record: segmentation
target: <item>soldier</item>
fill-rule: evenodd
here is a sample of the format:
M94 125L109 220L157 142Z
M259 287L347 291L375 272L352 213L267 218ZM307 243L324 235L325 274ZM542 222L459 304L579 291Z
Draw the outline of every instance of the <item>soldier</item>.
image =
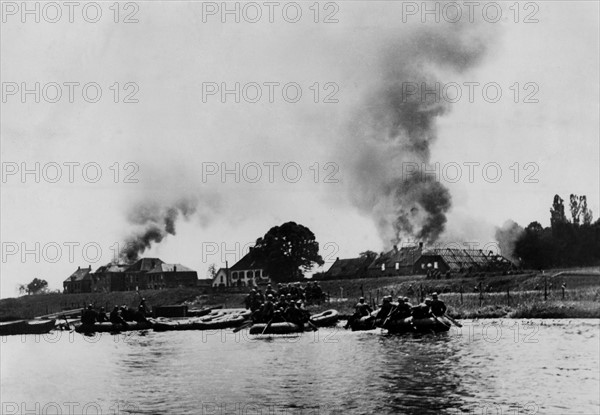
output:
M447 308L444 302L438 299L438 294L433 292L432 296L432 300L430 305L431 313L436 316L439 317L444 315L447 309Z

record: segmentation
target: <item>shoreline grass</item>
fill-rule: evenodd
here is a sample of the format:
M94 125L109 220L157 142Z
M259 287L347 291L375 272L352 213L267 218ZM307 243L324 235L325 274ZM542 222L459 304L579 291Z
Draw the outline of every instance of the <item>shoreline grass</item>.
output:
M343 317L351 315L358 298L363 295L368 302L377 303L384 295L407 296L414 305L418 300L419 290L423 287L424 296L436 291L448 307L448 314L458 319L491 318L600 318L600 267L578 269L552 270L545 273L531 272L515 275L457 276L451 279L431 280L422 275L344 280L320 281L324 292L329 293L331 302L306 306L311 313L318 313L330 309L337 309ZM198 287L176 289L121 292L101 293L31 295L0 300L0 321L27 319L42 315L59 312L66 308L79 308L91 303L97 307L110 307L123 304L136 308L142 296L150 307L177 304L186 304L192 307L222 306L226 308L243 308L244 293L230 293ZM473 290L480 283L484 289L482 294ZM567 286L564 295L560 286L564 281ZM543 298L546 285L547 299ZM414 292L409 296L411 285Z

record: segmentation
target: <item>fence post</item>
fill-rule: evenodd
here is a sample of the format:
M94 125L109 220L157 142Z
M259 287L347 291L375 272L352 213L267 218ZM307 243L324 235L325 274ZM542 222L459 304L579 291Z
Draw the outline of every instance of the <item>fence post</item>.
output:
M460 302L462 306L463 303L463 286L461 283L460 290Z
M564 282L561 286L562 292L562 298L564 301L565 297L565 287L566 289Z
M548 300L547 299L547 278L545 274L544 276L544 301Z
M379 287L376 292L376 303L379 304Z
M479 307L481 307L482 306L483 298L482 282L479 282Z
M507 305L510 306L510 296L509 287L507 287Z

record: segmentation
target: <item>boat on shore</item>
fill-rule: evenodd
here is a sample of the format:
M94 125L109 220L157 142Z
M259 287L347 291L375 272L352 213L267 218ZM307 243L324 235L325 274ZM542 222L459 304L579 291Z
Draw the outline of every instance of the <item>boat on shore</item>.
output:
M328 310L323 312L319 314L313 315L310 319L316 326L321 327L335 326L339 319L339 311L331 309L333 310Z
M211 330L233 328L238 327L245 323L250 316L250 311L243 309L222 310L214 310L202 317L178 319L168 319L162 318L153 320L153 327L154 331L174 331L197 330Z
M48 320L24 320L0 323L0 335L4 336L9 335L32 334L37 334L39 335L48 333L55 328L56 322L55 318Z

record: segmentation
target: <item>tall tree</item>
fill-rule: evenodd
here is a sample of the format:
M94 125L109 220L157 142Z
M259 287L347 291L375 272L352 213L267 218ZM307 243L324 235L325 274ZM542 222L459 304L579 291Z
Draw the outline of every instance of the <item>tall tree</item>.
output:
M255 247L251 251L252 258L261 263L266 274L274 281L289 281L299 279L316 264L323 265L324 261L319 254L319 245L310 229L294 222L288 222L279 226L273 227L261 238L257 239Z
M551 216L550 220L552 229L556 227L555 226L560 224L567 223L567 219L565 215L563 199L559 195L555 195L552 206L550 210Z

